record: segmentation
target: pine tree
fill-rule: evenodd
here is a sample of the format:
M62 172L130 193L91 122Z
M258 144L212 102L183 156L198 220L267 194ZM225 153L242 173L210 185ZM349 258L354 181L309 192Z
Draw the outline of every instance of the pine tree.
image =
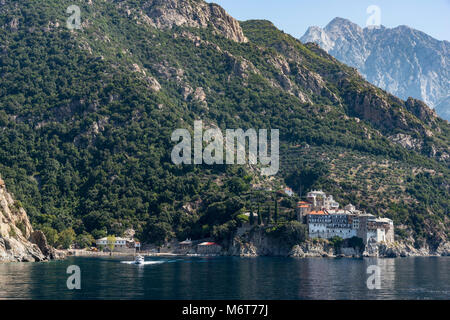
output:
M275 211L274 215L275 223L279 222L278 221L278 202L276 196L275 198Z
M271 222L272 218L271 213L271 208L269 204L268 209L266 220L267 218L266 223L268 226Z

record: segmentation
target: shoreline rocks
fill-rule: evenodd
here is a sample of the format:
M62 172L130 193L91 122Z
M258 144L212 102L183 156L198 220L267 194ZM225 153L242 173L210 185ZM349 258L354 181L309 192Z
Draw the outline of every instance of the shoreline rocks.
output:
M416 248L412 245L407 243L399 242L393 242L395 243L385 244L386 243L371 244L367 245L363 254L364 257L382 257L386 258L407 257L430 256L450 256L450 243L441 243L439 247L434 250L428 247Z
M336 248L325 239L309 239L302 243L294 245L291 249L282 242L271 239L263 234L263 231L260 231L235 235L228 247L223 253L225 255L246 257L267 256L278 256L302 258L311 257L350 258L376 257L381 258L441 256L450 256L450 242L442 243L434 250L428 247L416 248L412 245L404 242L382 243L371 243L366 245L364 249L349 247L340 247Z
M16 239L7 237L0 237L0 262L28 262L45 261L46 259L45 255L41 252L39 248L36 244L29 243L24 243Z
M34 231L26 213L20 202L13 199L12 195L7 192L4 181L0 177L0 263L5 262L35 262L46 261L52 259L61 259L66 256L62 253L49 246L44 234L40 231Z

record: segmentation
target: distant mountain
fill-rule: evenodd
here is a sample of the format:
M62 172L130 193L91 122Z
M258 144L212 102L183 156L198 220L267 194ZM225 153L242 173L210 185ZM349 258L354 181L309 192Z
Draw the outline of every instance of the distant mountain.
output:
M330 54L339 60L358 69L363 76L371 83L403 99L410 97L422 100L431 107L435 107L439 116L450 121L450 43L446 41L439 41L424 33L406 26L399 26L393 29L382 26L375 28L362 28L348 20L341 18L334 18L324 29L314 26L309 28L300 40L304 43L311 42L316 43Z
M435 106L435 110L438 115L444 119L450 120L450 96L447 96L449 97L443 99Z

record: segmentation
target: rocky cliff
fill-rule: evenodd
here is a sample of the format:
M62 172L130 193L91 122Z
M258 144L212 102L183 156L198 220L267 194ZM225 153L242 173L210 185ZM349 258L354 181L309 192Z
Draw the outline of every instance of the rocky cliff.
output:
M449 120L450 105L447 101L450 97L450 62L449 58L450 46L449 41L439 41L420 31L404 26L400 26L392 29L381 26L377 28L363 28L345 19L335 18L323 29L316 26L310 27L301 39L302 43L313 42L318 44L330 54L339 60L358 69L369 82L401 98L405 99L412 97L422 100L431 107L435 107L439 115L443 118Z
M0 178L0 262L27 262L44 261L50 259L62 258L62 255L48 245L44 234L40 231L34 231L31 225L27 215L20 202L14 200L11 194L7 192L4 181Z
M367 257L391 258L400 257L425 256L450 256L450 243L441 243L437 248L433 248L426 246L418 249L408 242L397 241L389 244L381 243L369 244L362 248L348 246L345 242L340 246L336 247L327 240L323 239L309 239L302 243L292 246L287 245L285 241L277 240L267 236L262 228L258 230L249 230L240 234L236 234L226 248L223 254L235 256L279 256L304 258L307 257L352 257L356 258Z
M244 35L238 21L228 15L223 8L215 4L197 0L147 0L139 11L127 9L129 14L137 13L134 18L141 20L154 27L161 29L170 29L175 26L181 26L199 28L211 27L216 33L234 41L244 43L248 41Z
M390 258L401 257L424 256L450 256L450 242L442 243L436 248L432 248L428 246L417 248L408 242L393 242L395 243L384 244L386 243L372 244L367 245L362 255L366 257L385 257Z

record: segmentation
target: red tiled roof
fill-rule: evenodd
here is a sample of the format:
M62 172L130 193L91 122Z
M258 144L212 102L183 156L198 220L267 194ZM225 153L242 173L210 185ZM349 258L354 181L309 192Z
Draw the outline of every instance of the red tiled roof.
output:
M325 212L321 210L322 211L311 211L310 214L313 215L324 215L328 214L326 213Z
M305 208L310 206L311 204L307 202L303 201L299 201L298 203L297 201L297 207Z
M218 245L214 242L204 242L198 245L202 245L209 246L212 245Z

